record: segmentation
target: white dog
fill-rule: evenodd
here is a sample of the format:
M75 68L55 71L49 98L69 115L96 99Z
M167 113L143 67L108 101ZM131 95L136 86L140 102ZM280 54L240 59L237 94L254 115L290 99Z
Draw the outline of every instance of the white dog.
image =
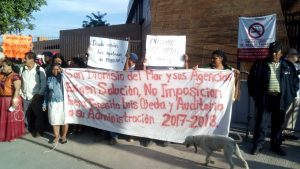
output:
M242 142L242 140L241 136L237 134L239 136L239 140L233 140L232 138L220 135L205 135L187 136L184 141L186 142L182 143L188 147L192 144L195 148L195 152L197 152L197 147L201 148L207 153L206 158L206 166L210 163L214 163L210 158L211 154L212 155L213 151L220 151L222 148L224 151L224 155L227 161L230 165L230 168L232 169L234 168L234 164L232 159L232 155L235 154L238 158L242 160L246 169L248 169L249 168L247 163L242 156L239 148L237 144L238 143Z

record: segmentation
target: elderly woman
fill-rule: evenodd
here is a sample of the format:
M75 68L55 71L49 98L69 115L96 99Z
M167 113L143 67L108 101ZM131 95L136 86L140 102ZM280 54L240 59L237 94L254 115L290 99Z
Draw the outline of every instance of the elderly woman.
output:
M60 125L63 125L62 130L63 131L61 139L61 143L63 144L67 143L67 139L66 137L68 129L68 124L65 124L65 116L63 98L63 91L62 74L62 70L60 66L60 64L56 64L52 65L52 73L47 79L47 85L43 105L43 111L46 111L48 107L48 114L49 122L53 127L54 138L52 142L54 144L58 143L60 134Z
M17 67L9 60L4 60L2 64L2 73L0 73L0 141L12 141L21 136L25 134L24 114L22 107L22 100L20 97L21 77L13 70Z

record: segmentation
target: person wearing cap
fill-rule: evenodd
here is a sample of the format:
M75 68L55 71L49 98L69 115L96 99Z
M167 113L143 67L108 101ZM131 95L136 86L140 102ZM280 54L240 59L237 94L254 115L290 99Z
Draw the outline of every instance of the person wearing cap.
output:
M127 54L126 62L125 64L124 71L130 71L137 70L136 67L137 62L138 64L138 58L137 54L133 53L129 53L131 54ZM117 144L118 137L119 135L118 133L110 132L109 132L110 137L111 137L109 141L110 146L111 145L113 145ZM128 141L133 141L133 140L130 135Z
M282 46L280 42L276 41L269 45L269 54L266 58L256 61L252 66L249 74L247 83L248 85L248 92L250 96L254 99L256 107L256 119L253 138L253 147L250 154L257 155L262 150L265 139L267 132L269 118L271 114L271 127L270 150L275 153L282 156L287 155L281 148L282 141L281 137L283 125L284 124L285 112L290 104L294 101L298 87L299 80L297 76L297 73L293 64L289 62L284 59L281 59L282 55Z
M127 57L124 70L126 71L128 70L130 71L135 70L135 67L138 61L138 57L135 53L131 53L127 55Z
M300 138L296 136L294 132L297 119L300 102L300 92L298 89L297 94L297 95L294 100L288 108L286 112L286 116L285 121L283 133L283 138L294 140L298 140ZM295 65L295 69L296 69L298 73L300 70L297 63L299 58L299 54L297 50L293 48L290 48L287 53L285 59L286 60L291 63ZM300 87L300 84L297 85ZM298 78L300 78L299 76L298 74Z

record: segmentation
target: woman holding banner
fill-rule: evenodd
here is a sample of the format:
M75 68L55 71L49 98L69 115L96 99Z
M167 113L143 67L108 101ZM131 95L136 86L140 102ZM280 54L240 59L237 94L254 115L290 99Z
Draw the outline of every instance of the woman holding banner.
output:
M227 64L227 57L224 51L223 51L219 49L214 51L213 50L211 57L211 63L208 64L203 66L203 68L207 68L221 70L232 70L234 73L236 79L235 82L235 87L234 96L233 96L235 100L239 98L240 94L240 78L239 80L240 71L232 67ZM198 67L198 65L197 65L192 69L197 69Z
M239 75L239 71L238 70L233 68L227 64L227 57L225 53L226 52L222 52L224 51L218 49L218 50L213 51L211 57L211 63L208 64L203 66L203 68L208 68L222 70L234 70L236 74L237 72ZM197 65L192 69L197 69L198 67L198 65Z
M66 66L66 64L64 58L60 53L56 53L53 57L52 62L52 64L58 64L62 67L65 68Z
M52 67L52 75L47 78L47 84L43 105L43 111L46 111L48 108L48 114L49 122L53 127L54 138L52 142L52 143L57 144L59 140L60 132L60 125L63 125L62 129L63 133L62 134L61 143L63 144L67 143L67 139L66 137L68 130L68 124L65 123L65 115L63 97L63 93L62 70L60 64L53 64Z
M2 72L0 75L0 141L13 141L17 138L25 134L24 113L22 107L22 99L20 98L21 78L14 70L16 68L11 60L4 60L2 66Z

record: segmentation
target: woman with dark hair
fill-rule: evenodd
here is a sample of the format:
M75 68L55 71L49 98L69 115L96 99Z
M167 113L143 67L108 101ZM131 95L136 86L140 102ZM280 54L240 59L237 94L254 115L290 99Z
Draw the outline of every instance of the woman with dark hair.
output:
M2 72L0 75L0 141L12 141L21 136L25 134L24 113L22 107L22 100L20 96L21 81L21 77L14 71L16 67L11 60L4 60L2 65L3 67Z
M208 68L222 70L233 70L235 74L236 77L238 77L240 73L240 71L232 67L227 64L227 57L224 51L223 51L219 49L214 51L213 50L211 57L211 63L208 64L203 66L203 68ZM198 65L197 65L192 69L197 69L198 67Z
M47 77L51 76L52 74L52 65L56 64L59 64L60 66L65 68L66 66L63 56L59 53L56 53L52 58L52 62L50 63L51 65L48 65L46 69L45 69Z
M65 64L64 57L59 53L58 53L54 55L52 60L52 64L58 64L62 67L65 68L66 66L66 62Z
M213 69L228 70L232 70L233 68L227 65L227 59L226 55L223 51L218 49L218 50L213 51L212 53L211 62L208 66L208 67Z
M53 130L54 136L53 143L58 143L60 136L60 125L63 125L62 129L63 133L62 132L61 142L62 144L67 143L67 139L66 137L68 129L68 124L65 123L65 116L64 105L63 98L64 100L63 91L63 84L62 80L63 76L62 71L60 64L53 64L51 68L52 72L51 77L50 75L47 79L47 85L44 97L43 107L43 111L46 111L48 108L48 113L49 123L53 126Z
M208 64L203 66L203 68L208 68L222 70L234 70L233 68L227 65L227 58L226 53L219 49L214 51L213 50L211 57L211 63ZM197 65L192 69L197 69L198 67L198 65Z
M203 68L207 68L221 70L232 70L236 79L235 80L235 85L234 96L234 100L239 99L240 95L240 78L239 80L240 71L232 67L227 64L227 57L224 51L223 51L219 49L214 51L213 50L211 57L211 63L208 64L203 66ZM197 65L192 69L197 69L198 67L198 65Z

